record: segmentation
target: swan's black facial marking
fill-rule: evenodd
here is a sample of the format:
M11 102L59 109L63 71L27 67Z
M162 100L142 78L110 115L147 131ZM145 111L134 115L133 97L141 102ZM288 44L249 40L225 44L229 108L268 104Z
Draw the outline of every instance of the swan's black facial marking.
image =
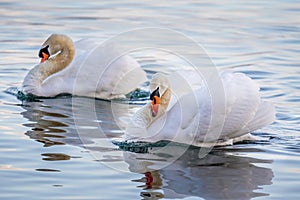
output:
M150 96L150 100L154 100L155 102L155 97L154 99L155 96L160 97L159 88L158 86L157 89L152 92Z
M49 45L45 46L44 48L40 49L38 56L41 58L45 58L44 57L43 53L47 55L48 55L48 58L50 56L49 49L48 51Z
M157 89L152 92L150 96L150 100L152 101L151 104L151 111L152 117L156 117L158 113L159 109L160 100L159 87L157 87Z

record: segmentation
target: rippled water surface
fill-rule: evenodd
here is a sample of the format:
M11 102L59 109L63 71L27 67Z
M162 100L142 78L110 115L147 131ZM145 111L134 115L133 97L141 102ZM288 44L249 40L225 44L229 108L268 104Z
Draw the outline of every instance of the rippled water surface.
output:
M21 1L5 0L0 2L0 108L0 199L253 199L299 199L300 171L300 136L300 78L300 23L299 19L300 3L292 0L282 1L277 0L233 1L150 1L146 3L135 1L75 1L64 3L57 1ZM253 133L264 138L257 143L245 143L213 149L205 158L199 158L199 149L172 144L162 153L156 153L157 147L150 148L147 153L136 153L135 149L121 150L111 143L111 139L122 135L120 122L115 121L111 104L118 108L124 120L135 111L139 104L114 103L86 98L64 96L53 99L43 99L38 102L22 102L14 96L3 92L9 87L20 87L26 73L39 62L37 54L42 42L53 32L67 34L74 40L89 38L99 41L105 40L125 31L147 27L158 27L171 29L187 36L203 47L218 68L232 68L247 74L260 84L262 97L276 104L276 122ZM139 51L133 55L144 68L153 71L170 67L175 69L181 66L181 59L176 60L173 55L165 53L152 54L151 51ZM95 108L96 119L90 116L89 108ZM176 42L161 34L162 39L169 43ZM178 152L184 152L183 156L178 156ZM132 113L127 113L128 107Z

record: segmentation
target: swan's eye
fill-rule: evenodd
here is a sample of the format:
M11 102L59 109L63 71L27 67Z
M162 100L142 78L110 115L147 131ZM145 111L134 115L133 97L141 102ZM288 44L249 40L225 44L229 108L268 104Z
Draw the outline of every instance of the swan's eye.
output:
M157 89L152 92L150 96L150 100L153 100L155 96L160 97L159 88L158 86Z

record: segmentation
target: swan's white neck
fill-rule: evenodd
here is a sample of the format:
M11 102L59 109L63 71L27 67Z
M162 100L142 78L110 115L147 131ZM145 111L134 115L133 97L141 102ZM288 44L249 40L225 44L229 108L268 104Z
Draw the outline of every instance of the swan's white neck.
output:
M167 109L171 96L171 92L168 88L163 95L162 94L160 104L159 106L157 115L154 117L152 116L151 105L152 107L151 102L149 102L136 112L127 126L125 135L127 139L142 138L152 137L149 135L148 128L157 120L162 116L164 115Z
M148 103L142 108L136 112L132 120L137 125L141 127L147 128L148 127L157 119L164 114L167 109L168 106L171 98L171 91L168 87L161 97L160 103L157 115L154 117L152 116L151 109L151 102Z

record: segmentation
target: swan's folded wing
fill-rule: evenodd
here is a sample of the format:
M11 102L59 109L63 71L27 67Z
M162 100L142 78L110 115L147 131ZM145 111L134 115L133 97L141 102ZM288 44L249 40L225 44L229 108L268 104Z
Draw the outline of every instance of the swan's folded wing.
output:
M239 132L239 134L248 133L249 133L256 130L261 128L272 123L275 119L275 109L274 105L270 102L265 101L261 101L260 105L255 115L251 121L244 127Z
M114 65L120 65L120 67L116 67L116 69L120 68L120 69L124 69L122 73L120 71L119 75L118 80L113 80L115 81L115 85L114 89L112 93L115 95L122 95L127 94L132 91L136 89L141 84L147 81L147 78L146 73L135 60L131 57L127 55L125 56L124 56L114 63ZM125 69L124 70L125 66L127 66L127 69Z
M251 79L245 75L241 73L236 73L226 72L221 74L222 79L224 87L226 104L226 110L224 128L223 126L222 136L231 138L233 137L240 136L239 131L249 123L253 118L259 106L260 100L259 92L259 88L257 84Z
M171 86L172 96L169 103L168 107L166 111L170 110L178 101L180 99L184 96L194 94L195 91L202 87L203 87L203 79L200 74L196 71L188 70L180 70L170 74L169 77L168 76Z
M97 47L97 45L100 45L94 41L93 41L89 39L82 39L77 41L74 44L76 51L77 56L78 56L85 53L90 51Z
M80 64L79 70L80 76L76 82L78 86L78 93L90 93L92 97L94 95L98 98L108 99L121 98L128 93L136 89L139 85L147 80L146 74L137 61L128 55L124 55L124 53L118 46L111 42L99 43L99 44L89 40L81 40L76 43L78 47L78 62L74 61L77 65ZM84 88L79 86L85 82L89 82L89 87Z

